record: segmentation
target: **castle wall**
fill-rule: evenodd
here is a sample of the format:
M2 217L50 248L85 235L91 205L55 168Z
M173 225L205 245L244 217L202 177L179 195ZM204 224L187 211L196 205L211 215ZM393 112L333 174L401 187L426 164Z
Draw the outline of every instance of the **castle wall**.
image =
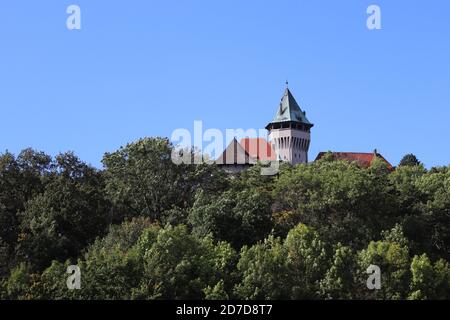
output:
M308 163L308 152L310 144L310 133L305 131L289 128L281 128L279 129L272 129L269 134L269 139L272 146L281 160L289 162L294 165L298 163Z

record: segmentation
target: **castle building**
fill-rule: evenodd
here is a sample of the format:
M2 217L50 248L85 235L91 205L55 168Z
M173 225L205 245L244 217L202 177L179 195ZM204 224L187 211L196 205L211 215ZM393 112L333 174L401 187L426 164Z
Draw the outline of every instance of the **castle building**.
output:
M305 111L301 109L296 100L287 86L282 97L274 118L266 127L268 131L268 141L263 138L245 138L238 142L235 138L226 148L216 161L216 164L220 166L225 170L229 172L239 172L261 161L273 161L277 160L289 163L293 165L301 163L309 163L308 153L311 141L311 129L314 125L307 119ZM393 166L380 154L376 151L369 153L341 152L331 152L334 159L354 162L363 167L369 167L375 158L379 158L387 164L389 170L393 170ZM320 152L316 159L318 160L325 156L326 152Z
M278 160L288 162L294 165L298 163L308 163L308 152L311 140L310 131L313 126L306 117L305 110L303 112L287 86L274 118L266 127L268 134L269 141L263 138L245 138L238 142L235 138L226 148L216 161L217 164L230 172L239 172L255 164L259 161L271 161Z
M266 127L269 132L269 140L272 146L280 160L288 162L294 165L300 163L308 163L308 152L311 140L311 129L313 126L306 117L306 112L302 111L300 107L293 96L288 87L287 87L282 98L276 114L274 118Z

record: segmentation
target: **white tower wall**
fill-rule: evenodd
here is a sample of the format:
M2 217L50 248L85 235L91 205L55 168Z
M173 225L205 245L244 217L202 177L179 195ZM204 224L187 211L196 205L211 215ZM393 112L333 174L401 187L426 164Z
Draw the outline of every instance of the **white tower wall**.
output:
M308 163L308 152L310 144L310 132L289 128L281 128L279 129L274 129L270 130L269 135L269 139L280 160L288 162L294 165L300 163Z

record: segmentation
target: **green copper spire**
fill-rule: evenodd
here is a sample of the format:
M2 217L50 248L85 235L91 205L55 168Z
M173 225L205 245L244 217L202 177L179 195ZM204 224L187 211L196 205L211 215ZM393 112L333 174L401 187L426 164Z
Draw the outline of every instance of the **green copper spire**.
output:
M295 122L304 124L308 125L312 127L313 125L306 117L306 113L301 110L298 104L287 86L280 103L279 107L275 116L271 123L290 122Z

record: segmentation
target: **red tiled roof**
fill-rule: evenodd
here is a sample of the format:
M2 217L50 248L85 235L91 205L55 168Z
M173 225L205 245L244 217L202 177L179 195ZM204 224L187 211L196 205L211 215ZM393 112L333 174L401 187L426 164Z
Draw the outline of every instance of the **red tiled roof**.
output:
M380 159L386 163L389 170L393 170L393 167L381 154L373 152L371 153L367 153L345 152L331 152L334 158L338 160L345 160L351 162L355 162L359 165L363 167L369 167L372 163L375 158L376 157ZM316 158L316 160L322 159L321 158L328 153L326 152L320 152Z
M244 138L240 140L240 144L249 155L251 157L257 160L261 161L276 160L276 155L270 143L266 139L262 138Z

